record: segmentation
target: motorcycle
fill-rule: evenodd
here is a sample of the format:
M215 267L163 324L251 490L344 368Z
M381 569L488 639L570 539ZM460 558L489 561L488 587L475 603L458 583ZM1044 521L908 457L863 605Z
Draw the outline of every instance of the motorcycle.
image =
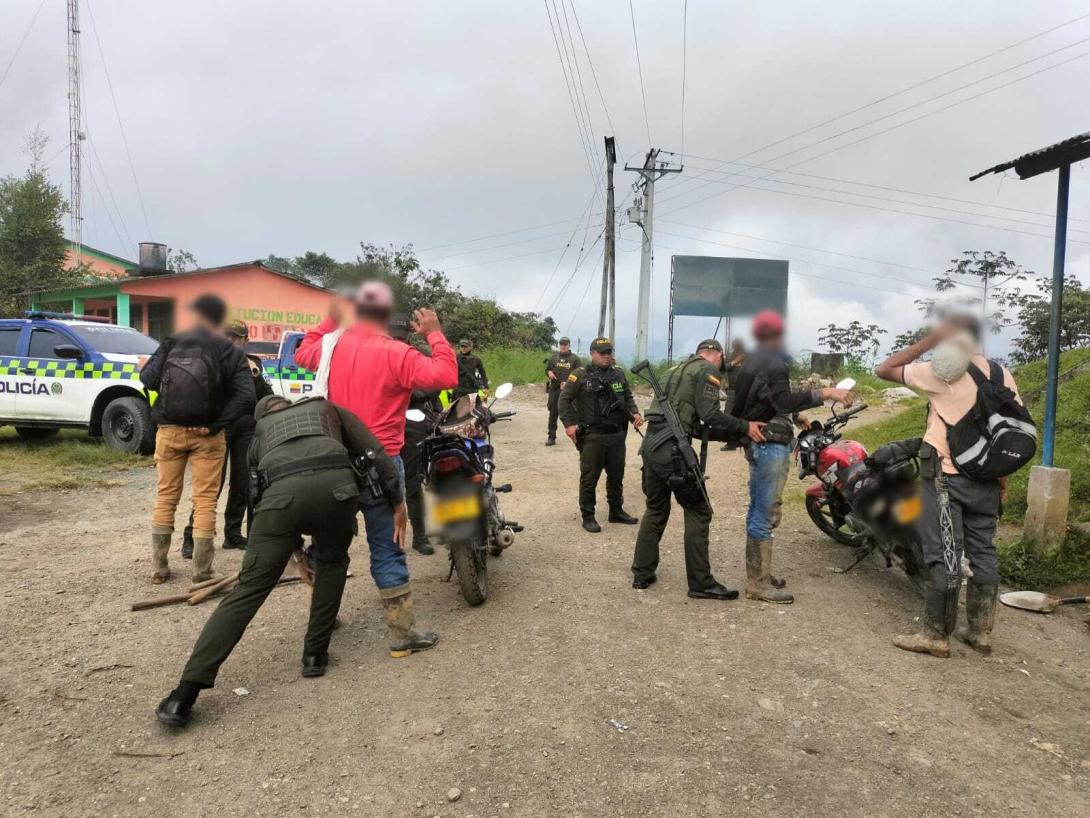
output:
M434 422L433 430L423 442L426 489L434 494L432 517L439 525L438 541L448 547L450 558L450 579L456 571L460 592L468 604L481 605L488 597L487 559L497 557L514 542L515 534L523 530L517 523L507 520L500 507L497 495L513 490L510 484L495 485L492 480L495 467L489 429L492 423L514 417L516 410L493 412L491 406L511 394L512 384L505 383L496 388L494 400L487 405L477 393L463 396L438 415Z
M882 554L888 567L898 563L917 589L922 591L924 572L922 549L916 523L923 509L918 488L920 438L890 442L869 455L862 443L841 437L840 429L868 405L862 404L840 414L835 411L825 423L815 420L797 439L795 451L799 480L815 475L819 480L806 490L805 504L808 515L821 531L836 541L855 549L855 560L839 573L847 573L876 551ZM837 385L850 390L855 382L849 379Z

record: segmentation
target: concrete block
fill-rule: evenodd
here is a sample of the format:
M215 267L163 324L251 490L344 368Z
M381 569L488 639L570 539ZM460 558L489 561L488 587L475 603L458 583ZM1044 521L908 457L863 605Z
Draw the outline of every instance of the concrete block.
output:
M1025 520L1024 537L1041 555L1052 555L1058 551L1066 535L1070 490L1070 470L1037 465L1031 468L1027 499L1028 506Z

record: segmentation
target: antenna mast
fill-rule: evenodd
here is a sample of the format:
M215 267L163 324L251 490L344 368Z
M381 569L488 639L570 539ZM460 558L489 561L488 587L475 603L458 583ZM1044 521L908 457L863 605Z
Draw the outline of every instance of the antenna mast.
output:
M84 137L81 127L81 64L80 53L79 4L78 0L67 0L68 38L68 101L70 133L70 238L74 245L74 260L77 265L82 264L82 219L81 170L81 142Z

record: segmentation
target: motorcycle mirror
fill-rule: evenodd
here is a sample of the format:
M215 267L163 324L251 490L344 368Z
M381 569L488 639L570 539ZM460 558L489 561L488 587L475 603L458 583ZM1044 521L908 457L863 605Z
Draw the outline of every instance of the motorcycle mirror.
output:
M853 389L856 385L856 380L850 377L842 380L835 385L837 389L849 390Z
M498 400L503 399L509 396L514 388L511 382L505 382L496 388L494 392L494 398Z
M406 419L413 422L420 422L426 419L425 413L419 409L408 409L405 414Z

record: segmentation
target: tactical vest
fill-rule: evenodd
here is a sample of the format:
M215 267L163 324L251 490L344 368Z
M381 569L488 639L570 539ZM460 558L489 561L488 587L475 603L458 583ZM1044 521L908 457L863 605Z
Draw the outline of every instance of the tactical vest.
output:
M583 394L590 399L584 399L582 406L584 410L589 410L589 418L584 411L584 421L591 426L624 424L627 419L624 398L624 380L614 368L603 369L592 366L585 371L581 386Z
M699 427L700 422L695 402L694 386L695 382L693 378L687 376L693 366L705 361L704 357L697 355L693 355L687 360L670 371L663 389L665 397L674 408L683 427L688 434L693 435Z
M341 431L339 421L324 398L310 398L295 402L291 407L267 414L268 421L260 430L266 446L266 452L297 438L320 435L329 437L337 441L341 441Z

